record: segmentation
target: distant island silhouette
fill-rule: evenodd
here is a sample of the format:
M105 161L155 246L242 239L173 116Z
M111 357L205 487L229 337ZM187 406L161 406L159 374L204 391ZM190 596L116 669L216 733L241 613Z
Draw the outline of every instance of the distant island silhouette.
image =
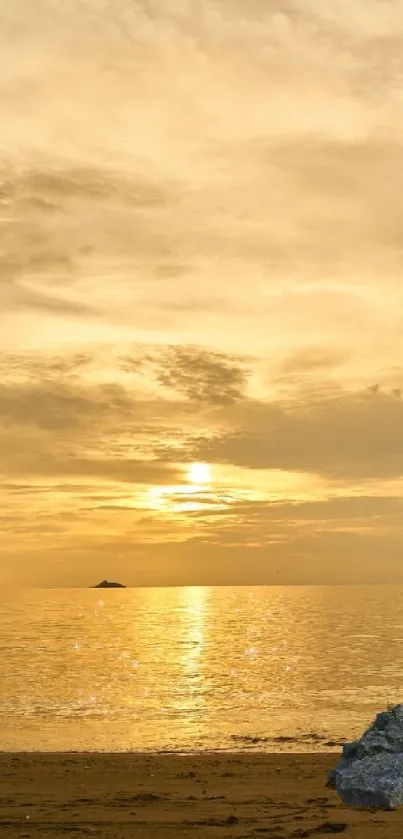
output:
M104 580L95 586L92 587L95 588L125 588L126 586L120 583L116 582L112 582L107 580Z

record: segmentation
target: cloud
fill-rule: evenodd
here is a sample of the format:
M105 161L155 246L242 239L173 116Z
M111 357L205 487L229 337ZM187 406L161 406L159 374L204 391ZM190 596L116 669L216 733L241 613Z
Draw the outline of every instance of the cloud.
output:
M213 519L220 517L224 520L243 522L248 525L267 525L267 533L275 521L285 525L296 523L318 523L323 522L329 525L339 522L346 524L355 520L369 524L384 520L397 520L403 527L403 501L399 496L389 495L349 495L346 489L346 494L308 501L299 499L289 500L261 500L247 499L239 500L235 497L228 497L228 504L210 512ZM193 510L191 515L196 518L200 516L207 518L206 510ZM220 500L213 495L214 502Z
M401 431L403 420L403 403L396 394L377 391L351 393L334 391L332 395L315 397L302 391L298 398L287 404L250 402L239 406L231 418L236 431L219 433L194 445L191 457L212 462L225 462L251 469L277 469L317 473L330 479L353 480L376 478L392 478L403 475L403 459L401 451Z
M86 387L81 384L53 382L18 384L0 384L0 417L4 423L15 425L35 426L39 428L56 430L77 429L82 425L86 426L104 422L110 419L117 421L120 417L127 417L134 409L134 402L119 386L113 385Z
M227 509L221 511L222 518L229 517L240 522L244 521L248 526L257 524L266 525L266 530L262 527L261 536L272 533L271 527L274 522L281 524L287 529L289 525L296 523L311 525L325 524L329 529L340 524L346 527L357 522L366 528L372 527L379 528L384 524L395 525L403 528L403 500L399 497L391 495L387 496L371 495L347 495L312 501L297 500L293 501L248 501L232 502Z
M333 368L338 368L347 362L351 355L345 350L335 347L331 348L327 347L302 347L287 357L283 362L278 365L278 373L276 372L279 377L300 377L305 375L316 374L323 371L327 372Z
M89 454L85 456L75 456L71 450L59 454L44 450L37 452L33 450L23 457L3 458L3 466L6 470L6 474L16 476L29 476L55 478L60 477L85 478L126 483L133 485L140 484L152 485L176 483L180 480L180 474L177 468L160 462L146 461L125 456L118 458L110 455L103 457Z
M63 317L64 316L84 317L93 316L97 313L92 306L88 303L65 299L63 297L39 291L33 288L29 288L20 281L12 281L12 282L0 284L0 305L8 314L14 310L18 311L25 310L37 310Z
M19 0L0 11L0 46L8 69L1 79L0 120L3 127L1 222L7 244L0 255L15 279L0 293L12 328L19 310L52 319L66 313L66 326L59 338L68 342L72 320L102 316L119 336L142 337L208 345L209 350L235 351L242 335L252 350L277 349L286 337L290 352L317 337L319 342L344 340L347 346L372 345L375 330L386 332L397 321L401 296L401 208L396 196L403 170L400 131L402 105L398 92L399 10L374 1L369 6L379 28L362 23L345 6L325 12L304 0L244 3L225 0L218 6L208 0L197 7L162 2L106 4L101 14L95 0L72 0L67 12L61 4L37 0L34 13Z
M400 389L387 390L379 385L358 391L346 391L332 381L295 390L288 398L252 399L246 393L248 370L245 363L235 357L186 347L161 348L158 356L153 352L129 356L121 362L127 371L135 371L136 379L131 384L89 381L87 370L94 360L87 354L75 354L64 359L29 356L20 367L18 357L10 356L11 376L0 384L1 445L8 463L13 449L20 474L25 460L37 463L37 453L52 452L49 468L56 469L55 450L69 458L79 475L87 462L93 463L94 474L100 469L113 472L116 453L120 472L126 471L122 461L128 458L127 473L131 474L131 460L157 460L171 470L173 465L194 460L233 465L248 470L276 470L311 473L332 481L351 482L376 478L392 479L403 475L403 462L400 452L403 405ZM142 393L140 385L144 375L149 382L150 369L161 389ZM204 437L196 433L202 422ZM169 389L177 396L171 399ZM67 468L61 464L61 475Z
M133 215L167 203L166 187L152 179L102 167L73 168L64 162L55 161L42 166L28 165L22 170L11 163L4 167L0 195L1 225L3 234L0 246L2 273L0 281L0 300L3 316L22 311L39 311L49 315L94 318L107 313L103 296L88 280L103 259L119 261L119 251L127 261L133 251L133 229L129 230L128 215L133 220ZM152 232L139 233L138 250L150 250L146 242ZM138 218L135 227L141 226Z
M86 365L94 360L86 354L73 355L64 359L29 355L25 361L16 355L10 365L8 379L0 384L0 470L6 479L39 476L56 480L60 477L82 478L160 485L178 483L183 476L172 458L163 460L164 449L170 442L170 452L176 437L182 436L180 407L161 400L139 398L137 392L107 381L99 384L84 377L83 372L88 376Z
M138 484L161 485L178 484L182 477L181 470L173 463L165 462L153 454L147 453L147 447L141 439L129 445L122 443L114 447L111 429L107 435L102 433L102 427L94 427L93 437L87 432L81 440L79 432L73 436L66 435L62 426L55 423L53 427L50 422L45 430L19 429L15 426L11 431L3 430L0 435L0 473L3 477L4 485L7 494L18 494L17 490L11 491L7 486L41 479L50 480L52 484L51 494L55 495L60 491L56 488L60 481L67 478L71 479L68 491L73 499L81 494L74 485L79 480L103 482L128 483L134 487ZM37 489L38 495L47 491L40 484ZM18 448L14 447L18 438Z
M202 351L186 347L174 347L167 351L157 377L160 384L171 389L184 396L190 401L222 405L229 404L241 399L244 394L246 383L246 372L238 363L234 363L234 359L218 353Z
M37 352L26 353L22 354L12 353L0 353L0 371L2 379L16 379L26 381L45 382L51 379L63 380L72 376L77 376L95 360L97 354L83 352L71 353L67 356L60 356L55 353L50 356Z

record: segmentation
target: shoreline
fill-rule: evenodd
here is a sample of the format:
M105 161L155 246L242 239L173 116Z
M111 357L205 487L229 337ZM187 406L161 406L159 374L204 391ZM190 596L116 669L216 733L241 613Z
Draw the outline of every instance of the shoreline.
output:
M206 753L88 752L0 752L0 832L3 839L58 839L75 836L97 836L101 839L174 839L188 835L195 839L256 839L259 835L277 839L294 839L340 832L354 839L396 839L403 835L403 810L388 812L361 811L348 808L340 802L335 791L326 787L327 773L337 763L338 753L312 753L212 752Z
M282 749L277 751L274 749L266 750L256 747L238 749L220 748L204 749L159 749L152 748L116 750L88 749L53 750L25 749L0 749L0 756L41 756L45 757L82 756L112 756L116 757L128 755L150 757L176 756L181 757L209 757L220 756L229 758L233 756L281 756L297 757L306 756L329 756L336 759L342 753L340 748L315 750Z
M144 731L136 738L124 736L124 730L122 724L115 732L109 722L104 721L90 729L86 726L84 736L77 737L78 724L60 729L55 726L37 725L30 729L25 726L21 729L8 725L3 733L0 753L33 754L75 753L120 754L132 753L161 755L166 754L193 754L202 756L209 754L259 754L339 754L347 740L345 737L309 731L290 735L280 734L265 735L253 734L229 734L219 742L212 738L206 742L206 737L196 740L189 737L181 742L169 742L169 738L159 739L158 732L154 732L153 738L144 743ZM349 731L350 740L356 739L359 731ZM88 748L92 743L96 743L98 747ZM108 736L104 738L105 731Z

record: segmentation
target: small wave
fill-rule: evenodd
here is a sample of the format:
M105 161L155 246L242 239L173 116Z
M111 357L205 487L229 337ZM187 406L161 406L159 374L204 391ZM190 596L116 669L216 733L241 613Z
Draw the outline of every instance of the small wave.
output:
M313 732L293 736L285 735L270 736L250 735L231 735L230 739L235 742L253 746L267 744L306 744L310 743L325 746L331 748L340 747L347 741L344 738L335 740L323 735Z

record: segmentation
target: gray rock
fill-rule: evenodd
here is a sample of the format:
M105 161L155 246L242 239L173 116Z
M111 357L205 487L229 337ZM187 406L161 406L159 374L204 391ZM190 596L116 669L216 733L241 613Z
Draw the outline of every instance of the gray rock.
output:
M357 758L357 745L358 741L350 743L343 744L342 755L337 766L329 772L327 786L336 789L338 777L342 774L344 770L349 768Z
M336 784L338 793L343 802L351 806L367 809L373 808L386 810L393 809L403 805L403 753L393 754L389 752L357 760L338 774Z
M337 788L338 779L355 761L385 753L395 754L403 752L403 704L399 704L384 712L379 713L360 739L343 745L342 756L337 766L329 773L327 785L333 788Z
M359 740L344 744L342 754L338 764L329 774L327 785L336 789L343 801L354 806L375 807L390 809L403 804L403 704L392 707L386 712L379 713L374 721Z

